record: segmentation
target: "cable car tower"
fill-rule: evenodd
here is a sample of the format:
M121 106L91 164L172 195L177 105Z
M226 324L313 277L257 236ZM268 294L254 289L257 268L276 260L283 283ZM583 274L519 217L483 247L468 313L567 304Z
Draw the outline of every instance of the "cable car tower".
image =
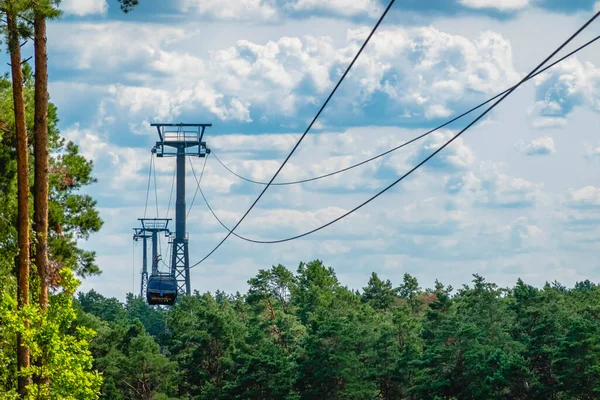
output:
M143 248L142 271L142 276L140 288L140 296L145 297L147 292L149 276L148 277L147 260L147 239L151 239L152 247L152 269L151 276L158 276L158 264L160 260L158 252L158 234L164 232L167 237L171 234L168 229L168 224L171 219L140 218L141 228L134 228L134 241L138 241L142 238Z
M147 266L147 239L151 238L152 235L144 232L142 228L134 228L134 233L133 240L138 243L139 239L143 240L142 244L143 248L142 269L141 275L140 296L144 298L147 288L148 275Z
M157 128L159 140L152 150L159 157L176 157L176 202L175 235L172 241L171 271L177 282L177 289L180 294L191 295L188 242L186 230L185 170L185 156L206 157L211 151L206 147L206 143L202 141L207 126L211 128L212 124L170 124L156 123L151 125Z

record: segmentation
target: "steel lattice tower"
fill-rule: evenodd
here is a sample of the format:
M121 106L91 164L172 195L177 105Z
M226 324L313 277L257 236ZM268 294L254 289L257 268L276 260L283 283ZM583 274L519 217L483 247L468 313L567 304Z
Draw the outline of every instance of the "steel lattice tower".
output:
M157 128L159 139L152 151L159 157L176 157L176 199L175 236L172 240L171 270L177 281L179 294L191 295L190 281L188 239L186 231L185 171L185 156L205 157L210 151L202 140L206 127L211 127L213 124L168 124L156 123L151 125Z
M140 296L145 298L148 281L147 256L147 239L151 239L152 243L152 276L158 275L158 264L159 260L158 251L158 233L165 232L166 236L169 237L168 223L171 219L159 219L143 218L138 220L141 222L141 228L134 228L134 240L137 241L142 238L143 246L142 276L140 288Z
M134 228L134 236L133 238L136 242L142 239L143 248L142 269L141 275L140 296L145 297L147 286L148 281L147 260L147 239L152 237L152 235L143 232L143 230L139 228Z

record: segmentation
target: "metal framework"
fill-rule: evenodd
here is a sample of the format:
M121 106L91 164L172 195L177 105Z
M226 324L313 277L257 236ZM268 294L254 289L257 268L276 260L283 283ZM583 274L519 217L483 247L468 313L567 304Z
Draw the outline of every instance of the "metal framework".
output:
M185 172L185 156L205 157L211 152L202 140L206 128L213 124L170 124L156 123L150 125L157 128L159 140L152 150L159 157L176 157L176 204L175 235L171 242L172 247L171 260L171 273L176 277L179 294L191 295L190 281L188 239L186 232Z
M143 247L142 270L141 275L140 296L144 298L147 288L148 279L147 262L147 240L153 236L151 234L145 233L142 229L138 228L134 228L134 233L133 240L137 242L140 239L142 239Z
M160 260L158 252L158 234L164 232L167 237L171 236L168 228L168 224L171 219L145 218L140 218L141 228L134 228L134 240L137 241L142 238L143 242L143 259L142 276L140 290L140 296L145 297L148 283L147 254L147 239L151 239L152 243L152 275L155 276L159 274L158 269L158 264Z

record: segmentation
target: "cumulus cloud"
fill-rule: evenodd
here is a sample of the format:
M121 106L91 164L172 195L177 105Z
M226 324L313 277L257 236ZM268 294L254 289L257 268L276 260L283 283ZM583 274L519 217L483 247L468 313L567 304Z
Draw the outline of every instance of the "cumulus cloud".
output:
M111 69L121 68L131 65L135 65L138 72L144 69L140 67L158 58L160 49L168 46L194 32L192 31L163 25L147 24L136 24L117 22L86 23L58 23L49 25L49 51L55 55L54 62L61 62L64 67L73 68L81 70L93 70L97 73ZM66 36L70 40L63 40ZM60 38L55 41L51 38Z
M600 159L600 144L596 144L598 145L588 145L586 146L585 157L589 159Z
M519 217L508 226L510 241L513 249L519 251L525 249L540 248L544 242L544 234L541 228L534 223L527 217Z
M534 122L534 127L564 126L564 118L570 114L576 106L585 106L595 111L600 112L600 99L598 95L600 88L600 69L589 62L582 62L575 58L571 58L535 78L536 92L536 102L534 112L538 117Z
M197 28L163 28L148 24L97 23L60 26L54 29L73 29L73 41L51 43L52 50L60 54L63 65L76 65L79 69L104 68L108 70L135 66L136 74L125 73L120 83L111 82L117 89L113 94L118 97L126 92L149 106L153 102L154 112L141 105L129 109L147 112L141 119L168 111L174 116L186 109L199 107L222 120L266 123L292 117L291 126L307 118L301 110L312 110L334 83L356 53L367 33L365 29L352 29L348 33L346 46L336 46L329 37L285 37L261 43L240 40L233 46L206 54L197 54L166 49L185 35L193 37ZM512 52L509 42L497 33L485 32L473 41L461 36L448 34L431 27L417 28L389 28L378 33L357 63L331 106L338 113L345 113L349 125L365 120L364 107L382 108L380 101L386 101L385 110L396 118L408 120L446 118L465 102L514 83L519 77L512 64ZM152 95L158 98L145 100Z
M401 143L398 137L416 135L413 131L396 128L368 127L348 129L341 133L331 132L310 135L305 138L302 144L281 172L275 182L280 182L305 179L327 174L353 165ZM212 138L209 143L216 156L230 168L254 180L267 181L271 178L280 165L282 160L299 139L299 134L236 135L237 134L219 136ZM349 171L310 184L310 189L329 189L360 190L380 188L379 178L374 180L373 174L393 166L393 170L404 171L408 165L406 152L400 151L391 156L383 158Z
M530 156L543 155L548 155L556 152L554 140L551 137L545 136L538 138L534 139L527 144L522 144L518 146L520 150L525 154Z
M600 240L600 188L592 186L587 186L577 190L573 190L568 194L565 202L563 203L566 207L557 212L556 216L561 228L559 234L561 246L569 250L584 251L589 248L596 249Z
M300 105L312 103L312 96L316 93L322 93L331 86L330 70L335 60L335 50L330 39L307 37L302 40L298 38L283 37L275 41L270 41L263 45L240 39L235 46L216 52L210 62L210 74L213 85L222 92L233 95L243 101L267 107L285 115L293 115ZM304 91L299 89L305 87Z
M382 31L373 38L369 47L354 68L351 79L358 82L364 99L376 93L382 93L410 113L425 114L426 118L448 117L452 112L451 105L469 92L482 93L491 93L518 80L519 74L513 69L511 44L500 35L491 31L483 32L474 42L462 36L448 34L431 27L407 29L395 28ZM350 45L344 52L344 64L354 54L368 33L367 29L349 30Z
M515 209L533 207L541 194L542 184L535 184L524 179L511 177L502 172L498 166L483 164L476 170L470 171L464 174L457 174L451 177L446 184L446 191L449 193L471 201L476 207Z
M110 145L108 141L100 137L98 133L88 128L83 130L78 124L76 124L62 131L62 135L68 140L73 142L79 145L81 155L90 160L96 160Z
M288 236L299 233L303 233L318 227L344 214L347 210L337 207L318 208L316 211L305 211L282 209L275 209L263 210L243 225L244 229L248 229L253 232L270 232L283 230ZM348 221L353 218L347 218L345 222ZM358 232L352 232L352 234L358 234Z
M234 134L230 135L218 136L211 140L211 146L219 150L223 149L229 152L246 152L267 151L265 150L286 152L290 151L298 139L297 135L288 134L256 135L249 136L247 135Z
M490 8L497 9L501 11L510 11L519 10L524 8L528 6L531 2L531 0L504 0L500 1L494 0L460 0L461 4L467 7L479 9L482 8Z
M70 14L80 16L95 14L105 14L108 9L108 5L106 0L62 0L60 4L60 9L66 14Z
M149 161L149 152L138 151L140 149L112 145L106 136L91 128L81 128L77 124L65 129L62 133L66 139L72 141L79 146L81 155L94 162L96 170L102 172L102 183L105 188L109 188L106 194L109 195L117 193L135 198L138 194L136 190L144 189L144 179L140 179L143 170L147 169Z
M352 16L364 14L373 15L380 13L381 7L378 0L332 0L328 1L314 0L298 0L294 2L288 3L287 8L296 11L322 11L344 16Z
M450 171L465 169L472 165L475 160L475 156L472 150L464 143L463 139L459 137L447 147L431 159L424 165L430 168L441 169L446 169ZM456 134L448 131L438 131L428 136L411 158L411 163L416 164L422 161L442 146Z
M178 115L185 110L192 110L199 106L205 109L222 120L234 120L246 122L251 122L248 107L235 98L227 98L206 85L203 81L199 81L190 88L173 93L164 89L153 89L145 87L137 87L117 85L111 86L110 91L118 107L132 113L146 115L156 120L165 120Z
M537 129L546 129L563 128L567 126L567 119L562 117L550 117L546 116L544 117L540 117L534 118L532 122L532 126Z
M593 186L586 186L586 187L573 191L569 194L569 198L567 203L570 207L582 209L591 209L600 208L600 188Z
M199 15L211 17L212 19L225 20L246 20L250 21L263 20L270 20L278 17L278 11L274 0L179 0L179 7L182 12L194 12Z
M441 198L431 197L408 205L402 208L386 210L381 217L381 221L394 221L399 233L413 235L438 236L451 236L468 227L469 223L467 216L463 211L452 211L440 212L444 209Z

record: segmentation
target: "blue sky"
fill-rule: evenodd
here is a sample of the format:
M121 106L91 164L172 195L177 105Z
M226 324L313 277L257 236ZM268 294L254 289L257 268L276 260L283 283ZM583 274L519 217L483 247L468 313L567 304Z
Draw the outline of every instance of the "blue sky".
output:
M207 145L235 171L257 180L270 179L360 46L385 4L376 0L145 0L132 14L122 15L115 0L63 0L64 17L49 26L50 95L59 108L62 134L79 144L83 152L95 162L98 181L88 192L96 197L106 226L82 245L97 252L103 275L85 280L82 287L123 299L126 293L138 289L142 247L132 245L132 229L144 211L150 149L157 139L150 122L212 122L206 137ZM319 258L336 269L342 283L354 288L363 288L372 270L398 284L406 271L418 277L423 286L432 287L435 278L457 287L478 273L502 285L511 285L520 277L536 286L556 279L567 285L583 279L600 280L600 141L598 115L600 108L600 55L594 45L518 89L488 117L414 175L354 215L310 237L281 245L257 245L231 238L213 256L192 271L192 289L242 291L258 269L281 263L294 270L299 262ZM593 1L515 0L398 1L316 126L281 173L278 181L308 178L354 164L408 140L516 83L592 15L599 5ZM271 188L239 228L239 234L268 241L308 231L338 216L370 197L440 146L474 116L372 163L330 178L301 185ZM202 184L208 199L225 223L232 227L262 189L232 176L213 159L209 159ZM190 258L194 264L216 245L225 234L198 197L189 216ZM160 217L166 214L174 164L172 159L156 160ZM596 22L568 48L573 49L598 34L600 27ZM188 173L188 206L194 193L194 178ZM152 193L148 216L157 214ZM193 159L197 172L204 160Z

